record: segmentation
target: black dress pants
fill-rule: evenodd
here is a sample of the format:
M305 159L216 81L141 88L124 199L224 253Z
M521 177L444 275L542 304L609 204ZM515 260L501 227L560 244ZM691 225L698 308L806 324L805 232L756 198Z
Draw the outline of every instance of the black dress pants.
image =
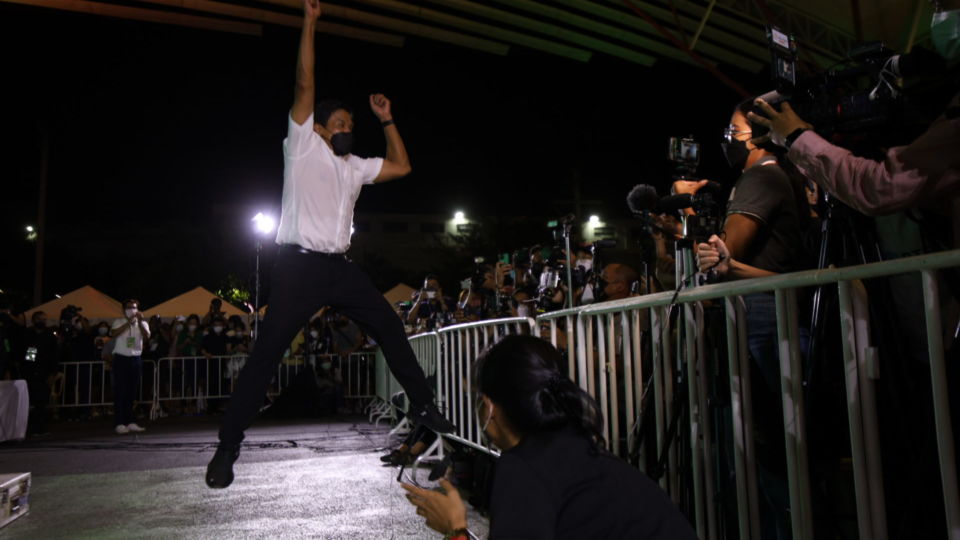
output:
M268 311L263 321L249 359L241 371L219 432L221 444L239 444L262 404L283 352L310 317L324 306L331 306L354 321L363 331L374 338L383 351L389 368L406 393L412 403L423 404L433 402L433 395L406 336L402 322L388 302L356 264L343 258L314 253L303 253L298 246L285 245L280 247L272 277Z

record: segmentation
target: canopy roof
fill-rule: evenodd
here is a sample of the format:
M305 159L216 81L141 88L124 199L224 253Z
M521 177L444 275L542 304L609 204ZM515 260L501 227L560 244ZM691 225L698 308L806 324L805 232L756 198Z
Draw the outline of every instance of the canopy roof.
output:
M61 310L71 305L81 308L81 314L89 320L121 317L123 308L120 302L87 285L66 294L56 299L32 308L24 314L29 321L35 311L43 311L50 320L59 319Z
M415 289L403 283L400 283L385 293L384 296L391 305L394 305L398 302L407 301L411 300L413 294Z
M223 301L221 310L228 316L237 315L243 316L247 314L203 287L199 286L191 290L144 311L145 315L149 317L156 315L163 317L188 316L193 313L202 317L209 311L210 303L213 298L219 298Z
M529 49L582 62L604 54L647 67L664 58L708 69L734 67L755 73L765 69L770 60L764 27L770 24L796 36L803 59L824 68L843 58L856 43L880 39L891 49L903 51L928 37L931 8L928 0L697 0L346 0L336 3L321 2L322 13L317 32L402 48L408 36L504 56L516 49ZM201 0L106 0L0 0L62 10L260 36L266 24L300 28L302 17L302 0L217 1Z

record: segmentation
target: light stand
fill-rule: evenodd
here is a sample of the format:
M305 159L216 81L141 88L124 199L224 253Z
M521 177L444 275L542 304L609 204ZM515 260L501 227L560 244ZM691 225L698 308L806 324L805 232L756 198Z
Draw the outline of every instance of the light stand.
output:
M572 274L572 257L570 240L572 224L574 220L574 216L570 214L561 219L562 230L562 234L564 238L566 254L566 274L568 289L566 296L566 300L567 308L573 308L573 299L575 292L573 287Z
M255 285L254 308L254 321L251 338L255 342L259 333L260 319L260 305L259 301L260 293L260 258L263 237L272 232L274 228L275 222L273 218L260 212L259 212L250 220L254 223L257 236L255 258Z

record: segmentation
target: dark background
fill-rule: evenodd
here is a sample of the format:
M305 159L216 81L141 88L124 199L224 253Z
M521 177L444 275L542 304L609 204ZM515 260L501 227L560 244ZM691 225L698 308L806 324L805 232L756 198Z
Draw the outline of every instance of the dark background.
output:
M135 296L147 307L201 284L215 291L229 275L249 278L255 242L248 218L260 208L278 212L282 183L282 141L292 94L299 29L265 25L261 38L5 5L0 7L2 158L2 198L0 202L0 286L17 304L31 303L35 245L25 240L24 226L36 223L42 139L49 139L49 178L44 301L88 283L116 298ZM719 151L719 135L739 97L704 71L662 59L650 69L596 53L586 64L514 46L505 58L411 37L399 49L317 34L319 96L335 96L354 104L359 155L382 155L385 141L366 101L369 93L382 92L392 99L394 115L414 164L414 173L401 181L365 188L357 204L357 212L449 213L458 208L484 220L531 216L531 224L572 211L576 185L589 211L610 219L629 216L624 197L634 184L651 183L664 194L670 183L671 166L665 158L668 137L693 134L703 145L700 175L725 182L733 178ZM750 91L766 91L766 74L747 74L720 66ZM504 239L502 251L517 248Z

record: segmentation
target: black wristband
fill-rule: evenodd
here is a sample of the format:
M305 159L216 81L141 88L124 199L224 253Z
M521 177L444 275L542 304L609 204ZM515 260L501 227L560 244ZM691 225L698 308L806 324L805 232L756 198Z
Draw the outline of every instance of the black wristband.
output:
M383 121L381 124L382 127L385 128L391 125L394 125L394 121L391 119L392 120Z
M785 146L788 150L799 136L806 132L808 128L800 127L793 131L785 137Z

